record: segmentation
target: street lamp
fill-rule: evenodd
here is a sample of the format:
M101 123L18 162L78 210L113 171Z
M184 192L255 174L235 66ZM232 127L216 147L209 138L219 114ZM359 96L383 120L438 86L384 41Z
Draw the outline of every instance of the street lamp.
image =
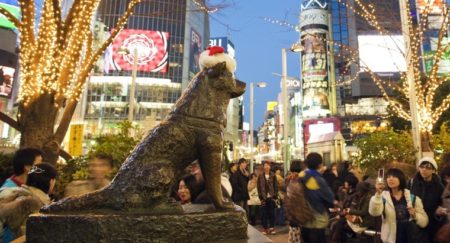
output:
M132 79L130 93L129 104L128 121L133 124L134 110L135 95L136 83L137 70L138 58L138 49L135 47L133 50L133 58L132 75ZM122 55L126 55L130 54L130 53L129 49L125 47L120 47L117 53Z
M286 86L287 78L287 48L282 48L282 92L283 120L284 124L283 135L283 152L284 172L288 171L289 167L289 138L288 140L289 134L289 125L288 118L289 120L288 109L288 101L287 84ZM289 49L292 52L300 53L304 50L304 46L297 42L292 45Z
M253 151L254 145L253 137L254 138L253 132L254 130L254 84L252 81L250 84L250 142L249 140L250 148L250 171L253 171L253 167L254 163L253 161L254 157ZM263 82L260 82L256 83L256 86L260 88L265 88L267 85L267 83Z

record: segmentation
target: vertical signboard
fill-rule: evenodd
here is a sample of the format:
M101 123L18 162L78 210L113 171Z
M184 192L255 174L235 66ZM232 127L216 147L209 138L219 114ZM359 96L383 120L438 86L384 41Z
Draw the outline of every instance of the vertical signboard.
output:
M302 109L304 118L310 118L323 117L331 113L329 102L329 90L327 43L328 21L328 9L327 1L323 0L304 0L301 7L302 9L300 16L300 26L301 40L304 50L302 53L302 79L303 101Z
M83 133L84 125L82 124L71 124L70 128L69 147L68 152L73 156L78 156L82 155L82 153Z
M200 34L195 30L191 28L190 39L190 44L189 65L189 72L194 75L200 71L199 60L199 56L202 51L202 46L203 46L202 42L202 38Z

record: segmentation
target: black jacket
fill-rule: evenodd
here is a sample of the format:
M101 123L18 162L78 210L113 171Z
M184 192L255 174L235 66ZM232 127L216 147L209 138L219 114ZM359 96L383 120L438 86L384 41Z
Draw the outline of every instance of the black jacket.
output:
M230 176L230 182L232 186L232 197L231 197L234 203L235 202L246 201L250 199L248 191L248 183L249 179L239 168L237 171Z
M426 229L429 236L432 237L440 227L440 223L438 221L435 216L435 212L438 206L441 205L442 201L441 195L442 195L444 188L439 177L434 173L430 182L425 182L419 172L415 177L411 180L409 186L411 193L421 198L423 203L424 209L427 214L429 219L429 223Z

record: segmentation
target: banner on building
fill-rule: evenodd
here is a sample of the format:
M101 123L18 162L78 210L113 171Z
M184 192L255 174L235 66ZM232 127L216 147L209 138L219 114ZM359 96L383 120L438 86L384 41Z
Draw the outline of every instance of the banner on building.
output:
M84 132L84 124L71 124L70 127L69 146L68 152L73 156L78 156L82 155L82 147Z
M201 53L203 48L202 39L201 35L195 30L191 28L190 39L190 43L189 64L189 69L190 73L194 74L194 75L200 71L199 60L200 53Z
M316 33L314 35L308 34L302 37L302 44L305 48L302 57L303 105L303 115L306 117L313 117L324 116L330 113L330 108L328 98L329 86L328 82L327 59L327 51L326 34Z
M113 62L110 70L122 71L120 70L132 71L134 60L134 50L137 49L137 70L144 72L158 72L163 73L167 72L168 52L168 44L169 32L146 30L130 29L126 29L121 31L119 35L115 39L113 43L113 55L112 53Z

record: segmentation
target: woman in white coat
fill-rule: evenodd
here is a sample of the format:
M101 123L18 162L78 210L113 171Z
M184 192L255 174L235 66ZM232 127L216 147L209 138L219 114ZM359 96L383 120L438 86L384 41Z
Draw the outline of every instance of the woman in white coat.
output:
M382 216L381 238L384 243L408 243L408 222L412 220L421 228L427 227L428 221L428 217L423 208L422 200L418 197L411 195L410 191L406 189L406 180L405 176L401 170L392 168L387 171L386 176L387 190L383 190L385 186L383 182L377 182L376 187L376 194L371 198L369 208L369 214L373 216Z

